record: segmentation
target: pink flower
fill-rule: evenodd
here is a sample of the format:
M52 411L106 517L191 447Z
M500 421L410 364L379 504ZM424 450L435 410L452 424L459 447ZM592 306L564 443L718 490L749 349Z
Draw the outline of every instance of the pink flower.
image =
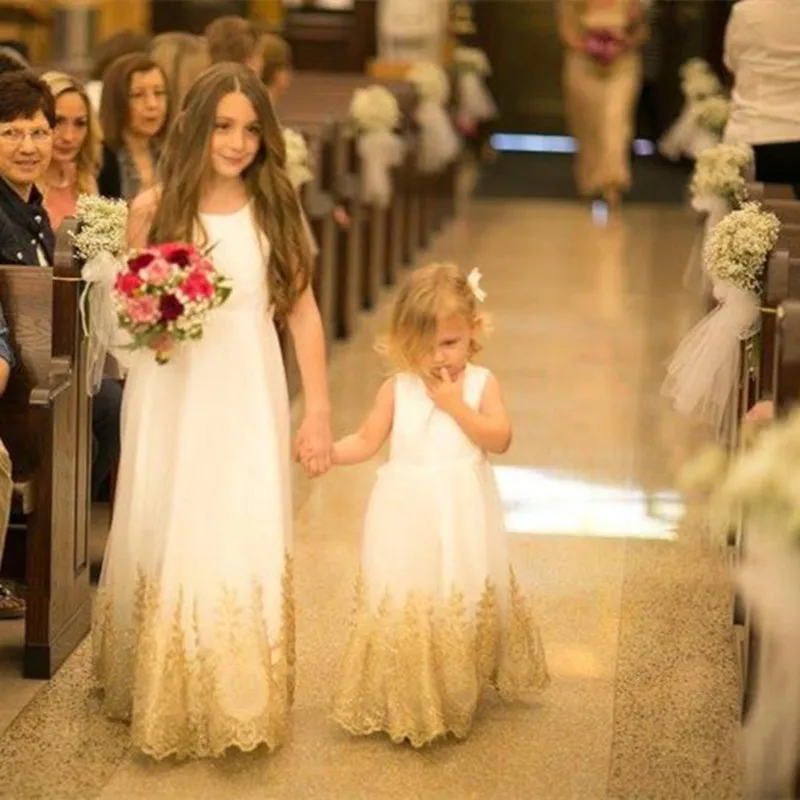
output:
M174 267L169 263L163 259L155 259L143 272L146 282L151 285L157 287L165 285L172 275Z
M205 272L195 268L186 278L181 285L180 289L190 301L194 301L211 298L214 294L214 286L209 280Z
M138 274L134 272L120 272L115 281L115 290L120 293L129 298L133 297L137 290L140 289L143 283Z
M157 322L160 318L160 312L159 299L155 296L147 295L140 298L131 299L127 304L125 311L128 318L136 325L145 325Z

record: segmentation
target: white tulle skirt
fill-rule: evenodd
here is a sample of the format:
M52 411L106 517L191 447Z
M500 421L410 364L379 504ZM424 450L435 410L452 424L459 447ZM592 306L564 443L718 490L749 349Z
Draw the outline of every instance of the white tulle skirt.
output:
M494 686L506 700L540 692L549 682L541 639L528 602L510 567L500 503L491 468L486 462L456 462L419 467L388 463L380 472L366 515L361 572L353 621L334 701L333 718L353 734L388 733L393 741L421 746L444 734L466 737L484 687Z
M247 751L263 743L273 748L284 739L292 697L294 673L294 623L292 588L288 402L283 361L274 324L264 309L226 311L223 307L209 320L203 340L183 346L168 365L158 366L150 354L134 353L125 390L122 424L122 452L113 519L99 587L93 629L95 674L104 692L105 711L112 717L131 720L134 745L152 756L214 756L233 746Z

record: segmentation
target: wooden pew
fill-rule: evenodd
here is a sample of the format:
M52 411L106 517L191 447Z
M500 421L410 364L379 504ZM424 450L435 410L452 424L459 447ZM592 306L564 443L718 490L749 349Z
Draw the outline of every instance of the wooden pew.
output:
M412 179L396 181L397 192L387 221L386 216L364 207L360 200L360 169L356 146L356 133L349 120L349 107L354 91L376 82L363 75L333 75L325 73L298 73L292 90L286 100L288 111L281 104L280 115L296 113L300 107L307 113L310 108L323 109L338 120L340 140L336 158L336 193L348 209L352 222L351 238L349 242L347 279L353 282L348 289L348 316L363 308L373 308L387 274L393 277L402 255L407 263L413 260L423 235L412 231L421 218L413 204L419 203L417 183ZM411 123L416 98L411 86L402 82L384 82L395 95L403 113L403 127L409 155L405 170L412 170L416 166L413 157L415 151ZM397 239L402 236L402 224L406 220L410 242L403 249ZM404 215L401 206L404 201L412 205Z
M91 614L88 541L90 518L91 401L86 391L86 351L78 309L80 285L69 233L74 223L67 220L58 233L54 268L0 266L0 298L9 326L12 344L19 363L12 372L6 394L0 400L0 433L10 452L15 486L11 526L6 547L13 568L14 545L23 544L24 575L26 594L24 673L27 678L50 678L89 631Z

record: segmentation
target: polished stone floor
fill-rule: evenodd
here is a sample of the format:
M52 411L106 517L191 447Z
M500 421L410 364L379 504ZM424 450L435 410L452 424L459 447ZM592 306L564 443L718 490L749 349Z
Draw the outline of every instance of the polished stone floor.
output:
M292 740L277 754L234 755L216 762L153 764L130 749L126 727L103 720L89 688L87 648L83 645L48 686L17 679L20 628L0 622L0 797L16 800L234 799L427 800L471 799L514 800L620 799L719 800L739 797L737 683L730 625L730 590L724 564L692 524L677 525L682 510L674 489L676 469L703 436L670 411L658 394L666 358L699 311L680 286L681 274L694 231L691 219L681 207L635 205L607 221L576 203L475 201L427 256L481 268L495 330L483 356L500 380L515 423L514 447L497 463L518 573L534 598L554 682L538 705L505 707L489 698L468 740L417 751L392 745L380 737L354 741L326 722L327 696L342 647L358 555L360 519L375 470L373 465L335 472L315 483L297 480L298 689ZM386 304L365 320L356 338L334 351L331 374L337 432L357 424L382 376L371 342L386 320ZM102 549L103 517L98 518L96 550Z

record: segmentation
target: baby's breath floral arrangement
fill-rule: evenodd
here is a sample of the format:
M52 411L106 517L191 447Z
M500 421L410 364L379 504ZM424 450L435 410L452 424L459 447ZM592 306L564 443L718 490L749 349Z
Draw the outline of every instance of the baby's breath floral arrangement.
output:
M350 105L350 116L360 130L366 132L383 130L390 131L397 127L400 121L400 109L396 98L388 89L379 85L373 85L356 90Z
M774 213L763 210L757 203L747 202L739 209L733 211L716 224L710 233L704 248L704 262L707 272L715 279L728 282L743 290L759 294L764 266L768 255L776 243L780 229L780 222Z
M707 97L697 101L694 109L697 121L700 126L713 133L721 136L729 119L731 105L729 100L721 95Z
M127 204L123 201L106 198L98 195L82 195L77 199L75 216L79 224L77 232L73 236L75 249L82 259L88 262L103 252L116 256L120 255L126 249L126 239L128 212Z
M307 145L303 136L290 128L284 128L282 132L284 140L286 153L286 171L290 181L296 190L303 185L312 180L314 176L310 166L310 160Z
M693 198L720 197L733 209L747 199L745 171L753 162L753 151L748 145L721 143L703 151L697 158L690 186L690 190Z
M681 488L688 493L701 493L707 496L711 517L724 529L736 520L742 512L748 520L748 531L761 539L760 543L768 546L796 550L800 545L800 494L797 489L800 472L800 408L785 418L759 430L753 438L749 447L731 456L720 447L709 448L687 464L680 477Z
M703 59L693 58L684 63L680 69L680 76L682 92L685 98L689 101L696 102L708 97L719 95L722 91L722 85L719 79L714 73L709 63Z
M431 62L417 62L409 70L406 75L406 80L415 86L419 95L422 100L432 101L441 106L446 104L450 95L450 86L447 74L439 65Z
M481 48L461 46L454 49L452 57L452 64L457 70L470 71L475 72L482 76L487 76L492 74L491 65L487 55Z

